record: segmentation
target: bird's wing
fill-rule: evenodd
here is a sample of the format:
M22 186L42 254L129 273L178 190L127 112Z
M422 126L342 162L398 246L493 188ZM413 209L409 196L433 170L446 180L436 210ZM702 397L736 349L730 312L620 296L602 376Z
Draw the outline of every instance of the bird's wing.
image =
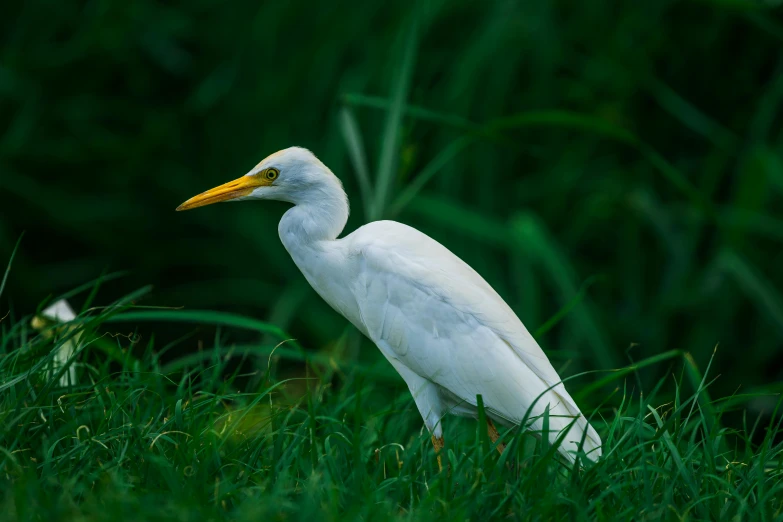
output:
M438 242L413 228L396 222L382 221L366 225L347 238L351 241L350 253L359 267L353 289L365 331L386 353L420 375L434 381L461 399L474 404L476 393L482 393L489 408L494 401L496 413L511 415L510 421L519 421L518 416L507 412L515 411L513 402L530 402L551 386L545 401L562 403L571 415L580 415L579 409L564 387L559 376L539 346L513 311L480 275ZM588 437L601 444L597 435L583 419L578 423L588 430ZM504 379L494 378L500 372Z
M357 232L364 236L353 253L360 255L363 268L360 277L360 291L373 288L373 283L381 283L376 290L387 284L395 284L397 293L417 290L451 307L494 331L508 346L543 381L550 386L557 386L561 379L540 347L513 311L486 281L467 264L435 240L413 228L397 222L379 221L361 228ZM376 301L382 298L376 295Z

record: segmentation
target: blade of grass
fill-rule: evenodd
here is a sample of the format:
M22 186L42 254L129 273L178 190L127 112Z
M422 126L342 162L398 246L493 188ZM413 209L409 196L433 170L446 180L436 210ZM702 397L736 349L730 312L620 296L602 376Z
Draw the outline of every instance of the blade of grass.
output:
M590 287L597 281L604 278L603 276L593 275L583 282L574 298L563 306L560 310L542 325L534 331L533 336L534 338L538 338L544 335L550 330L561 320L578 304L584 299Z
M431 122L461 130L475 132L483 132L483 126L460 116L436 111L417 105L406 105L404 109L404 114L418 120ZM343 96L343 103L353 106L370 108L379 110L388 111L391 106L390 101L386 98L378 96L373 96L356 93L350 93Z
M196 367L202 363L210 361L216 354L223 358L232 357L241 357L248 355L264 358L264 367L269 356L295 361L318 364L326 368L339 368L343 367L362 374L370 375L374 378L392 382L400 382L399 375L386 365L382 364L371 366L358 363L354 361L346 361L336 360L332 357L327 355L272 346L254 345L232 345L228 347L220 347L210 351L201 351L182 356L168 363L161 367L161 372L167 374L181 371L189 367Z
M433 222L465 235L481 243L501 248L508 248L511 244L510 237L505 223L491 218L480 212L474 211L444 198L429 196L425 194L419 194L410 204L407 208L408 212L428 219Z
M424 186L450 162L455 157L466 148L477 140L475 136L460 137L438 153L406 187L390 207L388 214L393 217L397 215L414 199Z
M88 290L94 289L98 285L124 276L129 273L126 271L117 271L108 274L104 274L93 280L72 289L51 299L50 302L56 302L60 300L67 300ZM86 306L82 312L87 310Z
M727 249L718 254L717 262L720 267L733 277L741 290L749 297L755 306L775 324L783 336L783 297L776 291L775 286L744 258L740 257L736 252Z
M614 370L607 376L586 386L575 395L575 400L578 402L587 398L596 390L613 382L625 376L633 373L642 368L670 359L683 356L683 352L679 350L669 350L669 351L646 358L630 366Z
M717 350L717 346L710 358L710 362L704 375L702 375L696 363L691 354L687 352L683 354L686 375L697 395L697 399L705 424L706 429L711 433L715 433L721 429L719 417L716 413L713 403L706 385L706 375L709 370ZM725 437L720 437L720 444L719 451L724 454L728 452L728 449ZM691 415L690 412L686 418L686 424Z
M648 81L648 87L660 106L689 129L710 141L717 147L725 148L729 147L733 149L737 146L738 138L732 131L715 121L677 93L673 89L657 78L651 77Z
M685 481L694 499L700 499L699 490L691 472L685 465L679 451L674 443L668 430L664 430L661 436L678 471ZM650 405L646 406L652 414L659 428L663 427L664 423L655 408ZM699 503L695 505L701 516L707 518L706 508L703 504Z
M371 220L376 220L384 215L386 204L390 196L392 182L397 163L397 159L400 141L400 129L410 86L418 41L418 34L419 26L418 13L413 14L405 42L404 51L398 75L393 89L391 98L392 102L387 117L382 139L375 193L374 203L371 214Z
M553 285L558 289L561 299L566 303L571 302L578 293L574 270L566 257L560 250L554 239L550 237L541 221L531 214L520 214L514 218L511 224L511 230L516 248L530 256L537 262L540 268L551 280ZM599 367L608 368L617 366L615 354L610 348L605 335L594 318L587 303L583 301L571 310L571 322L576 332L587 340Z
M281 340L285 340L291 346L299 350L303 350L299 344L278 327L264 322L231 313L202 310L158 310L150 311L134 310L115 315L107 319L108 323L149 321L196 323L204 323L245 329L271 335Z
M12 265L16 254L20 246L22 240L24 236L23 232L18 239L13 249L6 269L3 278L1 283L0 281L0 297L1 297L5 288L7 281L8 276L11 270Z
M347 106L340 110L339 117L339 126L346 144L349 158L351 162L358 181L366 219L370 221L371 215L371 210L373 203L373 190L368 167L364 143L355 117L353 113Z
M530 111L492 121L487 124L488 128L494 131L544 126L585 131L597 135L609 138L628 145L636 149L677 189L688 198L703 212L711 217L716 217L716 212L712 203L704 198L700 191L692 185L688 179L650 146L629 131L592 116L575 112L552 110L554 111Z
M478 432L478 438L480 446L480 456L479 460L481 461L483 456L487 455L489 452L488 425L487 418L482 395L478 394L476 397L477 402L478 420L478 424L477 428Z

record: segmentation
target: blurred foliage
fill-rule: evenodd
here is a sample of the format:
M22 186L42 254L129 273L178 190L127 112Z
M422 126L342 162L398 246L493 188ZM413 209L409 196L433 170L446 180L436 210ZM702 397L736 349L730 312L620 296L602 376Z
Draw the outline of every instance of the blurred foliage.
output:
M729 392L783 379L783 179L781 110L783 21L776 1L728 0L637 2L456 1L404 2L151 2L33 0L6 4L0 24L0 254L6 260L22 231L26 231L0 310L27 314L47 297L118 269L129 273L104 284L100 292L111 297L148 283L156 289L142 304L223 310L258 317L290 332L308 349L323 350L347 333L354 346L344 357L375 360L378 356L366 342L359 350L356 335L307 285L277 239L276 224L285 204L219 205L177 215L173 209L190 196L241 175L272 151L296 144L310 148L343 179L354 207L347 232L381 216L403 221L430 234L476 268L514 308L564 373L612 368L671 350L688 351L702 368L719 344L712 368L723 374L713 386ZM652 383L669 370L661 366L647 377ZM161 329L156 336L179 335L182 331Z

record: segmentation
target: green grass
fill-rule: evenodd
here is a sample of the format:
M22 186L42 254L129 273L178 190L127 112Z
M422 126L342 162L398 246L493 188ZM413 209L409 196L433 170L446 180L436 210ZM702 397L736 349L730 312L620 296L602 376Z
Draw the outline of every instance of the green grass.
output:
M137 294L79 316L71 323L31 329L31 316L0 322L0 508L5 520L493 520L710 520L783 520L783 475L780 411L759 420L744 416L734 429L723 424L723 414L741 411L747 401L775 395L758 393L714 400L708 394L709 378L685 352L671 352L620 371L593 377L593 386L584 387L584 377L567 383L588 413L604 439L603 458L571 468L560 460L555 447L518 429L503 433L508 450L500 457L473 420L445 418L447 470L439 472L432 447L408 392L388 367L362 367L338 359L315 356L290 345L277 346L287 335L272 325L230 314L165 310L127 310ZM221 324L213 345L188 356L169 358L165 348L127 326L152 321ZM69 363L77 366L78 384L61 388L59 378L67 369L48 372L55 350L74 338L80 347ZM646 367L671 363L667 376L649 391L634 389L635 376ZM241 347L228 342L239 330L257 331L258 341Z

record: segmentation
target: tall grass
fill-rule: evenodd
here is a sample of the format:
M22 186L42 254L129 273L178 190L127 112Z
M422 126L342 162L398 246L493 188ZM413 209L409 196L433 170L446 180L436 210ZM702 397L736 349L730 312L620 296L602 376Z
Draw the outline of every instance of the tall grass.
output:
M0 349L0 504L5 520L79 519L84 520L304 520L544 519L611 520L780 520L783 512L783 467L779 401L766 430L759 434L758 419L746 417L737 429L724 427L721 416L764 394L710 399L709 382L688 355L676 351L607 375L585 390L580 400L604 439L603 456L596 464L583 460L571 467L558 458L556 447L517 428L503 433L506 451L498 456L475 421L446 417L444 471L439 471L431 445L409 393L393 375L378 379L377 368L354 367L350 362L306 356L295 348L275 345L287 336L271 325L227 313L129 310L131 295L99 311L85 312L68 324L50 324L35 332L30 329L31 316L3 322ZM153 338L140 337L132 325L149 321L217 322L228 330L196 354L171 359ZM78 338L78 348L69 363L77 367L78 384L66 387L44 370L62 343ZM643 368L669 361L667 377L649 389L636 389L633 377ZM236 330L249 328L276 339L240 347L227 341ZM306 360L306 374L288 378L278 375L282 361ZM245 392L252 380L258 383L258 392Z

